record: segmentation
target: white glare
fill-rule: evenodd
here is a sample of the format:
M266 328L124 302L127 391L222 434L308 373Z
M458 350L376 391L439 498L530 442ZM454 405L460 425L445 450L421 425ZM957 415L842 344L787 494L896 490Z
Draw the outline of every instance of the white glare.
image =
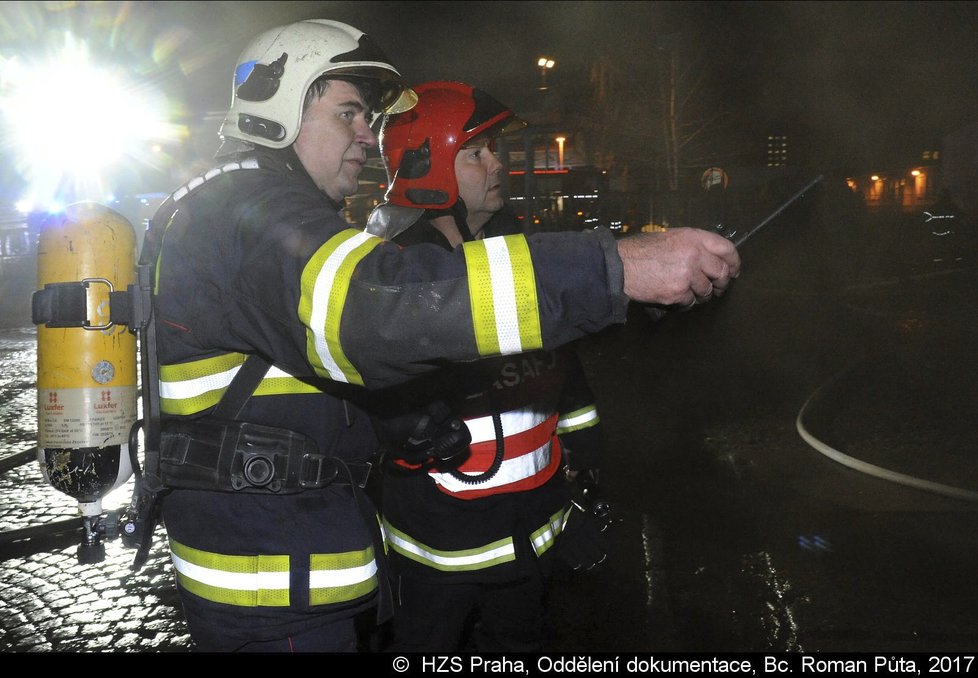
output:
M5 143L15 149L18 159L18 168L31 185L31 198L38 202L63 194L68 189L70 199L87 198L102 192L106 170L130 158L148 155L154 140L172 137L172 127L166 124L164 106L148 91L134 86L119 75L91 64L87 48L69 37L60 58L46 63L28 63L17 56L3 63L0 85L0 109L6 124Z

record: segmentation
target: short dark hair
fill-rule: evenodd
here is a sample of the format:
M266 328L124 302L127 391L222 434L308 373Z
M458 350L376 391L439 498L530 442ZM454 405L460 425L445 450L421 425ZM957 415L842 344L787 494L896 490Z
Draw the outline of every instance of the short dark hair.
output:
M331 81L340 80L347 82L354 86L366 104L370 112L375 112L379 111L382 92L381 84L376 78L341 75L335 75L327 73L316 79L308 88L303 103L303 114L314 101L320 99L325 93Z

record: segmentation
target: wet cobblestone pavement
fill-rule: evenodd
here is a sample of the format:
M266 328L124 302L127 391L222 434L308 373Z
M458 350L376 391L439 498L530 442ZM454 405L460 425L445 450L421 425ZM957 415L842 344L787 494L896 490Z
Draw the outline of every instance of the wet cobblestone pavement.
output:
M116 540L105 541L105 561L95 564L79 564L76 557L79 530L66 536L50 535L0 549L8 555L0 564L0 652L89 652L118 651L135 652L188 651L192 646L179 607L163 530L158 530L147 564L136 575L130 571L135 551ZM76 502L45 484L35 462L5 473L0 480L0 529L12 530L69 519L76 515ZM104 508L109 510L127 503L131 487L125 485L106 497ZM13 555L19 549L24 555Z
M0 652L135 652L188 651L192 646L178 602L162 528L158 530L147 564L135 575L130 568L135 551L124 546L119 539L105 540L105 559L102 563L81 565L77 557L80 529L67 532L49 531L25 541L0 542ZM14 465L18 456L36 449L36 395L34 389L35 333L33 329L0 331L0 464L7 463L0 475L0 531L8 535L78 521L77 502L46 484L36 460ZM103 509L108 512L127 505L131 492L131 481L103 498Z

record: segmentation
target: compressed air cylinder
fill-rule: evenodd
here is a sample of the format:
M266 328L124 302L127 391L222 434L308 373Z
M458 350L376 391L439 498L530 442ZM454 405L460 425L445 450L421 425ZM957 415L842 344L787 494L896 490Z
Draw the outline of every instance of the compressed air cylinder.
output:
M49 283L86 281L88 327L37 327L38 459L45 478L56 489L78 500L80 514L93 517L101 512L101 499L132 476L127 436L137 416L136 338L125 325L113 325L110 321L110 291L125 291L135 278L135 234L129 221L109 208L93 202L80 202L48 216L41 224L38 245L38 289Z

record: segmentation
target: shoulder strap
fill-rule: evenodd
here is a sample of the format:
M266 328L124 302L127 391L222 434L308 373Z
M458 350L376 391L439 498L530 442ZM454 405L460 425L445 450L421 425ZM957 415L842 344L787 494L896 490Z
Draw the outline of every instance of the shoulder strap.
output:
M235 375L221 399L211 414L220 419L237 420L245 404L266 374L271 365L264 357L257 354L250 354Z

